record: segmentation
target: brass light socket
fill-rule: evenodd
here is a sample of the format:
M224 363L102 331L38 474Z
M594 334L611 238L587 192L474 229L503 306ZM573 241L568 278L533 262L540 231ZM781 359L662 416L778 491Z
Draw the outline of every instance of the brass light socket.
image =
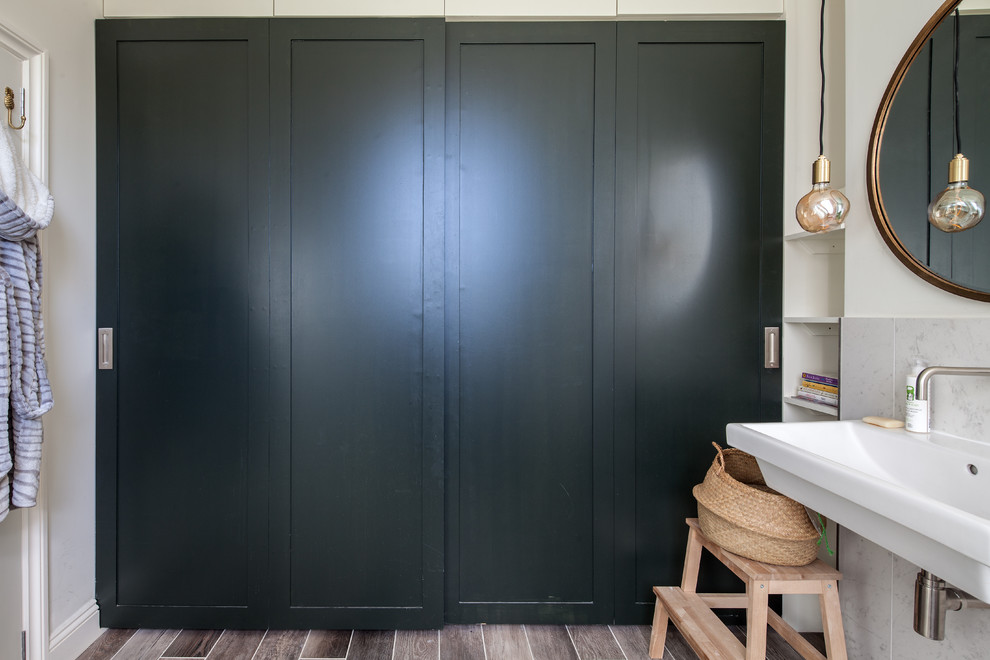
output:
M830 182L830 160L823 155L820 155L813 164L813 184L826 183Z
M957 153L949 163L949 172L948 179L949 183L955 183L964 181L968 181L969 167L969 160L960 153Z

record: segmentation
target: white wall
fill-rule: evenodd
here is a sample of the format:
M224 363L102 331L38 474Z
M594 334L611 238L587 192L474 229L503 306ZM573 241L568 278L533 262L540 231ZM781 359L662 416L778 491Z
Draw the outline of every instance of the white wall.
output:
M818 3L805 0L786 0L784 6L787 25L785 87L785 126L784 207L783 211L785 235L799 231L800 227L794 216L794 207L799 199L810 190L812 164L819 154L818 133L820 76L818 63L819 17ZM830 83L841 80L841 71L827 68L830 95L837 86ZM836 145L831 141L826 148L833 162L839 157L832 148ZM830 122L825 133L830 138L834 137ZM836 176L841 176L840 168L834 168ZM829 31L830 36L842 30L837 30Z
M51 227L44 232L47 352L56 405L46 417L43 474L48 493L50 569L48 578L50 629L57 630L94 599L94 485L95 207L94 20L102 15L102 0L0 0L0 21L49 53L49 183L56 200L56 211Z
M859 317L990 317L990 305L949 294L921 280L900 263L887 248L876 228L869 210L866 189L866 164L868 144L876 112L889 79L907 48L926 22L942 4L942 0L849 0L846 4L846 193L854 206L846 231L845 272L845 315Z

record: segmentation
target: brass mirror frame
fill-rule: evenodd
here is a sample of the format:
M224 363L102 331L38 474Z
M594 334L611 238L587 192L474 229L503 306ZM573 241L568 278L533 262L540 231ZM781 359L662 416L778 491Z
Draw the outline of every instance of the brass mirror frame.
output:
M906 267L927 282L946 291L964 297L990 303L990 292L970 288L953 282L934 272L914 256L898 238L885 209L879 182L879 154L887 121L895 98L908 70L929 39L944 19L950 15L962 0L946 0L927 23L911 44L895 70L885 91L874 122L869 145L867 168L867 190L870 207L878 230L888 247Z

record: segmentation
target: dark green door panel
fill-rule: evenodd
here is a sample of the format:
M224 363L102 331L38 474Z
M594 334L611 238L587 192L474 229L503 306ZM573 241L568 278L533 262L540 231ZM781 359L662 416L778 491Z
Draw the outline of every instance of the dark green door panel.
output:
M442 623L442 223L443 21L273 21L272 22L272 185L274 301L273 348L276 429L272 437L274 487L272 517L274 596L273 625L313 627L430 627Z
M267 25L256 21L147 22L98 22L99 173L98 210L99 279L98 324L115 329L115 369L98 373L97 587L102 626L194 626L207 619L215 626L255 626L264 624L263 587L267 579L267 391L268 387L267 148Z
M783 77L783 27L782 23L619 24L618 49L615 450L616 490L616 620L623 623L646 622L654 608L650 585L679 583L686 540L685 517L697 515L691 488L701 481L714 455L712 440L724 444L724 425L732 421L779 420L781 386L778 371L762 369L762 328L780 325ZM732 580L715 579L709 589L734 590Z
M614 24L452 24L448 26L447 323L447 621L605 621L611 618L611 373Z
M423 214L423 42L392 42L309 40L292 43L291 236L292 317L291 508L290 591L293 605L312 607L372 606L383 603L398 607L421 606L420 571L422 538L419 493L422 487L422 466L423 372L422 294ZM400 553L405 561L386 562L368 551L369 547L397 550L393 537L410 543ZM331 566L351 566L349 571L326 570Z
M443 22L405 21L114 21L98 24L100 82L99 323L117 329L116 369L99 376L99 595L104 625L212 627L430 627L442 623L443 223ZM268 95L270 57L273 93Z

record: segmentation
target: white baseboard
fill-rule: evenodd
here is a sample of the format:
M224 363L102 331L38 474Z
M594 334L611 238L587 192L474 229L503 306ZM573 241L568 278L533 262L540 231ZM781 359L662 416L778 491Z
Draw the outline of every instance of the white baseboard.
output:
M52 633L49 647L48 660L76 660L103 632L99 625L99 611L97 603L94 598L74 614L69 620L62 624Z

